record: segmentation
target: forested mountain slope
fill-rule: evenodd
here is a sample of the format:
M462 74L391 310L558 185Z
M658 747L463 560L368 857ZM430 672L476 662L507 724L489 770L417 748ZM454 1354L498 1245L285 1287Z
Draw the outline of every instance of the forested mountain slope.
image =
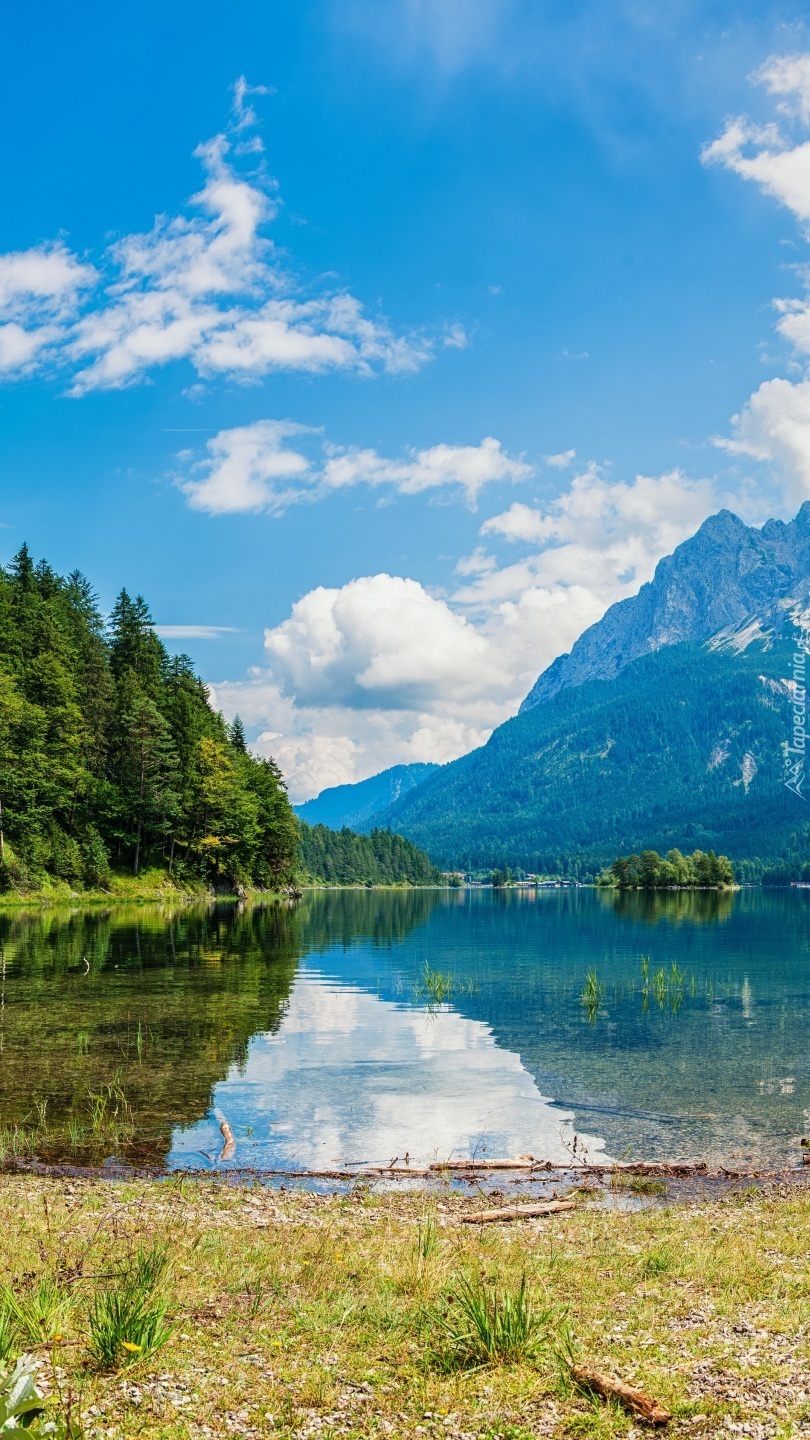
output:
M327 788L314 798L294 807L299 818L311 825L323 824L335 829L346 827L362 830L370 828L380 813L434 773L438 766L427 763L415 763L395 766L359 782Z
M186 656L170 657L156 633L146 603L122 591L106 626L88 581L78 573L61 578L44 562L35 565L24 546L0 577L0 888L31 889L50 876L77 886L104 885L114 864L137 872L147 864L164 863L178 876L193 876L215 885L275 886L292 879L298 867L298 827L276 764L248 754L239 722L229 728L209 704L207 691Z
M443 884L441 875L424 852L408 840L387 830L373 829L370 834L358 834L347 828L336 830L324 825L311 826L301 821L301 862L305 880L328 885L352 884L380 885L403 884L421 886Z
M499 726L484 747L443 768L380 818L427 849L437 864L473 868L509 864L540 872L592 873L616 856L646 848L715 849L739 861L788 857L797 865L810 856L806 803L785 788L784 746L792 732L792 696L785 677L791 676L792 639L754 640L741 650L731 642L712 647L690 644L671 646L631 662L611 681L594 680L567 689ZM755 863L741 873L755 875L763 868Z

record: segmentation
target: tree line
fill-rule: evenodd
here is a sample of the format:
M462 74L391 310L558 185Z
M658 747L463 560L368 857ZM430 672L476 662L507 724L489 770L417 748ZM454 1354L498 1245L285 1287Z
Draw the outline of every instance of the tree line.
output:
M248 753L240 720L230 725L210 706L207 690L186 655L170 656L158 636L145 601L122 590L106 623L88 580L78 572L62 578L44 561L35 564L24 545L0 576L0 887L30 890L50 877L80 886L104 886L114 866L138 872L158 862L176 877L195 877L217 887L276 886L292 881L298 864L298 829L277 764Z
M671 849L664 858L654 850L646 850L639 854L616 858L599 878L599 883L616 886L621 889L699 888L728 888L735 883L734 867L726 856L700 850L685 856L677 849Z
M301 821L301 860L304 880L323 884L356 884L383 885L401 883L419 886L444 884L442 876L425 853L403 837L388 830L374 829L367 835L360 835L346 828L333 830L322 824L313 826Z

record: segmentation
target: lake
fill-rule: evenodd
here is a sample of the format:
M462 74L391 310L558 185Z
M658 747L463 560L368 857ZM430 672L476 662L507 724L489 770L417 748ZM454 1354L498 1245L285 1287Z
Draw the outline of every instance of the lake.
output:
M622 895L593 891L357 891L307 893L299 903L0 913L0 1151L82 1162L118 1158L172 1168L331 1168L335 1166L527 1153L559 1163L583 1148L591 1158L683 1158L780 1164L799 1160L798 1138L810 1129L810 891ZM221 1116L234 1130L235 1152L222 1159Z

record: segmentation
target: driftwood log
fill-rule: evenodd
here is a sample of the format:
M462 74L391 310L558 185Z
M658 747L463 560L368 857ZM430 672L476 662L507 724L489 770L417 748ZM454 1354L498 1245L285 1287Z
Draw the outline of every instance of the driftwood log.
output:
M221 1161L231 1159L235 1153L236 1149L236 1141L231 1127L227 1119L221 1111L215 1111L215 1115L219 1123L219 1127L223 1138L223 1147L219 1157Z
M617 1400L623 1407L651 1425L665 1425L672 1419L671 1412L650 1396L623 1381L612 1378L600 1372L581 1365L572 1365L571 1376L575 1383L582 1388L599 1393L603 1398Z
M577 1202L556 1200L501 1208L464 1214L459 1217L462 1223L471 1224L480 1224L509 1221L520 1219L538 1217L574 1209Z

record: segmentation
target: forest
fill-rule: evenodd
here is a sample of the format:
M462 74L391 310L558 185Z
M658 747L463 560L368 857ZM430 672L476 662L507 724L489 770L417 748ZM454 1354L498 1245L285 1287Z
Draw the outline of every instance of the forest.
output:
M729 888L735 884L734 868L726 856L718 856L712 851L695 850L691 855L685 856L675 847L664 858L653 850L646 850L639 854L616 858L611 865L599 878L600 883L616 886L621 889L701 888Z
M782 883L810 877L810 828L806 803L785 787L784 746L791 722L790 691L783 677L791 675L791 647L784 639L753 643L740 653L689 643L670 646L635 661L611 681L593 680L567 690L500 725L483 747L441 768L375 818L428 850L437 865L474 871L499 868L592 881L616 857L654 848L664 855L674 847L687 854L697 849L731 856L740 882Z
M322 824L311 826L301 821L301 857L304 880L328 885L343 884L387 885L406 884L417 886L444 884L443 877L423 851L401 836L387 830L373 829L369 835L360 835L346 828L336 831Z
M207 688L186 655L171 656L161 641L145 600L122 589L107 620L88 581L79 571L62 578L44 561L35 563L24 545L0 575L0 890L24 894L60 881L75 889L105 889L114 873L138 874L159 866L176 882L226 892L294 886L306 880L334 884L434 884L440 878L425 853L387 830L363 836L298 823L276 762L249 753L239 717L229 725L210 705Z
M158 636L145 601L122 590L106 624L89 582L78 572L62 578L44 561L35 564L24 545L0 576L0 888L25 892L52 878L77 887L104 887L114 866L136 875L147 866L162 865L178 880L195 879L217 888L280 886L292 881L298 868L298 829L277 764L248 753L239 719L229 726L211 707L206 689L187 656L170 656Z

